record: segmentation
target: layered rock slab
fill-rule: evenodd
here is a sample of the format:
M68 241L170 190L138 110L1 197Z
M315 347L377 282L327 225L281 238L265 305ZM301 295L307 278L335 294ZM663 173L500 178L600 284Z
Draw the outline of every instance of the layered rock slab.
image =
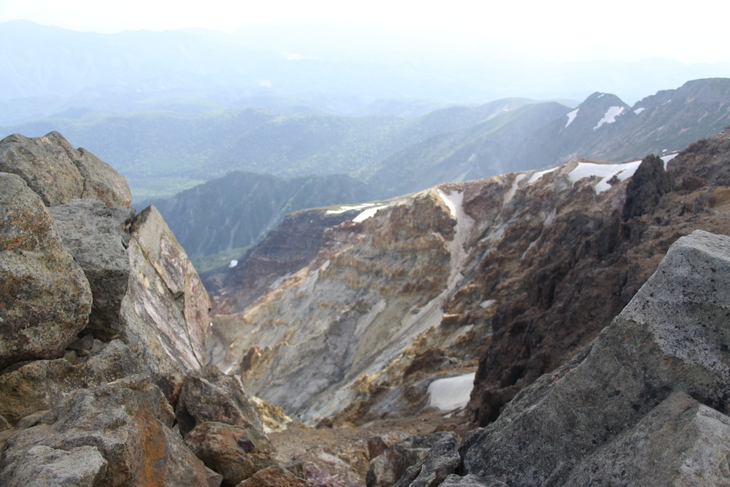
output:
M65 348L87 324L92 304L92 297L89 284L82 270L63 246L51 219L40 197L30 189L20 177L14 174L0 173L0 369L19 361L40 358L50 359L59 357Z
M730 449L730 438L722 432L727 431L730 390L730 329L727 317L730 310L730 238L696 230L672 246L657 270L618 317L593 343L570 362L521 391L492 425L474 432L462 443L463 473L482 477L494 476L511 486L581 484L587 479L604 481L624 478L641 485L657 485L655 468L645 465L627 471L624 466L637 457L637 444L644 459L660 456L661 444L676 444L682 436L688 448L675 457L663 459L665 481L693 485L699 472L707 478L714 477L730 483L725 458ZM676 423L676 431L655 432L657 425ZM647 438L659 444L647 449ZM697 460L701 457L707 458L705 465Z
M23 178L32 190L40 195L45 205L50 206L66 203L74 199L98 199L110 207L125 206L131 205L131 193L125 178L111 167L84 149L75 149L59 132L51 132L43 137L30 138L17 134L13 134L0 141L0 171L16 174Z
M154 207L149 207L138 214L132 223L127 251L130 269L127 291L120 304L120 319L123 324L121 337L150 369L158 384L169 397L176 397L186 374L203 366L206 362L205 349L206 334L209 328L208 313L210 302L201 282L191 263L160 215Z

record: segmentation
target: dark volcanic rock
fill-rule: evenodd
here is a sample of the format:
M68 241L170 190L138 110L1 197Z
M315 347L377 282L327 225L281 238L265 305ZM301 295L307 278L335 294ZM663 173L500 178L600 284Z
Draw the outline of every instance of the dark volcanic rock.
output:
M40 195L45 205L50 206L66 203L73 199L98 199L110 207L131 205L131 195L126 180L115 170L92 154L82 149L74 149L63 136L56 132L51 132L44 137L28 138L17 134L11 135L0 141L0 171L17 174L24 179L31 189Z
M494 423L471 434L462 444L463 473L498 477L511 486L555 484L563 485L569 478L580 486L587 480L624 479L633 485L666 485L689 480L699 471L704 478L723 478L723 462L709 445L719 445L721 451L727 451L728 439L712 439L713 430L725 431L730 422L726 415L730 393L730 335L727 328L727 310L730 306L730 238L697 231L676 242L651 278L616 319L593 343L570 362L521 391ZM669 470L662 472L665 481L656 481L656 467L640 465L628 470L624 466L638 458L650 459L660 457L661 444L678 446L665 452L677 454L660 460ZM668 421L677 425L663 431L656 428ZM698 465L694 459L703 455L704 448L708 449L705 461ZM684 448L677 443L685 431ZM657 446L646 446L657 440Z
M672 187L671 179L668 174L664 169L664 163L661 158L651 155L645 158L636 171L628 185L626 191L626 201L623 208L622 215L622 220L626 221L632 218L646 213L654 208L658 203L662 195L670 191Z
M37 358L58 358L63 350L87 324L92 302L92 298L87 279L78 265L63 247L50 217L39 196L32 191L19 176L0 172L0 369L19 361Z
M496 419L505 403L540 376L566 362L593 339L620 312L655 269L669 247L676 239L697 229L727 234L730 225L730 150L730 130L715 137L693 144L668 163L668 176L674 187L661 195L658 202L643 209L643 216L622 223L621 216L625 201L618 194L596 207L593 188L576 186L561 194L534 190L530 193L516 192L513 201L516 208L506 216L513 222L495 247L487 247L470 282L462 287L444 308L450 313L473 315L474 304L486 299L495 300L489 315L493 333L481 356L469 407L476 422L483 427ZM549 226L535 220L533 214L538 209L553 204L561 209ZM465 204L469 212L477 213L493 205L481 196Z
M68 203L49 208L56 228L61 237L65 248L82 268L89 282L93 295L93 302L88 328L98 338L107 340L121 333L120 313L121 301L127 290L130 268L126 249L130 237L128 227L135 214L135 210L130 206L111 209L98 200L73 200Z

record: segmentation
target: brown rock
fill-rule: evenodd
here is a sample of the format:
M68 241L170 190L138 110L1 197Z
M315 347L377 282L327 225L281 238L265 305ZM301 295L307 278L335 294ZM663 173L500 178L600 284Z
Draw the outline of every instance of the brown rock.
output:
M12 174L0 173L0 282L0 369L19 361L37 358L55 358L60 356L64 349L87 324L92 302L92 298L87 279L78 265L63 247L47 211L38 195L31 191L21 178Z
M222 475L224 486L233 486L250 477L255 473L274 464L273 449L267 438L251 428L242 428L222 423L206 422L200 424L186 436L185 443L196 456L204 462L206 466Z
M295 476L285 469L277 465L261 470L248 479L240 483L237 487L306 487L310 484Z
M189 374L185 379L176 408L176 416L179 423L181 432L185 435L199 424L207 422L217 422L254 430L260 435L264 437L263 424L254 404L250 401L238 379L224 374L216 367L211 364L202 369Z
M144 485L208 487L209 474L204 466L184 445L181 438L169 428L173 419L172 412L160 390L143 377L135 376L94 388L77 390L44 415L38 424L19 431L8 439L0 460L0 471L15 472L30 468L34 457L28 452L40 446L67 451L86 446L95 448L107 463L107 467L95 485L134 487Z
M18 134L11 135L0 141L0 171L16 174L23 178L33 191L40 195L46 206L53 206L69 202L73 199L84 198L98 199L110 207L131 205L131 193L124 177L92 154L82 149L76 150L58 132L51 132L44 137L28 138Z

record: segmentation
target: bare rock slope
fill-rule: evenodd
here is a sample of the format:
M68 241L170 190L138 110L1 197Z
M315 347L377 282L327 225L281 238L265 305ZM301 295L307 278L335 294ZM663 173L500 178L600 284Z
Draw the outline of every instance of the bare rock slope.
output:
M651 274L674 241L698 228L724 234L730 226L727 185L730 181L730 131L694 144L679 154L615 164L575 159L548 170L513 173L471 182L444 185L364 211L357 217L325 231L322 248L315 258L279 282L240 313L215 315L211 358L226 372L239 374L248 389L304 420L334 415L341 419L362 423L385 414L411 414L428 405L427 387L435 379L476 370L475 388L469 407L472 420L484 425L496 418L503 407L518 391L564 363L594 339L625 306Z
M471 431L458 448L437 456L436 447L408 468L419 475L410 485L498 485L521 486L561 485L729 485L727 455L730 450L730 420L727 401L730 394L728 314L730 299L730 237L696 231L674 243L656 271L626 307L592 343L564 365L522 390L493 424ZM456 467L442 468L444 456L457 454ZM378 457L371 462L373 477L378 470ZM394 485L408 485L405 473Z

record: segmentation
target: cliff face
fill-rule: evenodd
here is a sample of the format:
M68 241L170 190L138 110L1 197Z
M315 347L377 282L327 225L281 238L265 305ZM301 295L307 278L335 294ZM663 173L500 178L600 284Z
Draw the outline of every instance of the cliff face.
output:
M730 394L727 309L730 304L730 237L697 230L675 242L654 273L624 309L597 338L565 364L526 387L506 407L495 423L470 431L458 447L454 438L432 435L401 440L371 461L367 477L367 486L390 485L472 486L605 485L724 485L728 484L727 453L730 449L730 422L727 399Z
M470 409L473 419L483 424L495 419L508 399L540 375L561 365L591 341L630 300L674 241L699 227L722 234L729 228L726 202L728 131L657 163L654 159L615 165L581 160L571 160L551 170L514 173L466 183L443 185L387 205L368 219L366 214L326 231L322 250L309 264L260 297L241 313L214 317L214 360L227 372L238 372L249 389L305 419L338 413L343 418L361 422L383 414L407 414L425 406L426 387L433 379L478 369ZM626 188L637 169L636 183Z
M75 150L57 133L37 139L13 136L0 141L0 170L13 170L15 174L0 171L0 414L0 484L10 486L35 485L77 485L98 486L179 485L201 486L234 485L275 462L259 416L237 379L223 376L217 368L200 369L205 365L210 301L189 259L154 206L138 214L130 207L126 182L117 172L82 149Z

